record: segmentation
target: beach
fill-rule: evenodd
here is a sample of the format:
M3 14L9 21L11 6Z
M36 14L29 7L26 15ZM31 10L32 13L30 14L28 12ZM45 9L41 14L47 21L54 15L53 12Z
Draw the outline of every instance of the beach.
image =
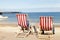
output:
M59 29L60 31L60 27L55 27L55 34L53 35L43 35L39 34L39 38L37 38L37 36L35 34L31 35L27 36L29 37L24 37L24 34L23 36L22 34L23 37L20 36L22 35L19 35L19 37L16 37L17 34L16 34L19 30L17 26L15 24L14 26L10 24L12 26L7 25L3 26L4 25L0 26L0 40L60 40L60 36L59 33L60 35ZM48 39L49 36L53 37L50 39Z

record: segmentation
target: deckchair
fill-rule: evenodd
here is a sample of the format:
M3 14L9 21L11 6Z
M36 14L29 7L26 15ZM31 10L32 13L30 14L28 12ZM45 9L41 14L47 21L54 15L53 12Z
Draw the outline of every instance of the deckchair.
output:
M52 29L52 33L55 34L54 30L53 21L53 17L51 16L40 16L40 27L43 35L44 33L44 31L51 31Z
M28 25L27 15L25 14L16 14L16 15L18 22L18 26L20 26L22 28L23 32L28 29L28 27L29 23Z

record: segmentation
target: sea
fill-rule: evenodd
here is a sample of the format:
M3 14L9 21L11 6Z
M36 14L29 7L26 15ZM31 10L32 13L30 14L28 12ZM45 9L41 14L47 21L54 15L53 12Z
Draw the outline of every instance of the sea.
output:
M4 16L8 16L8 19L4 20L1 20L0 22L3 23L17 23L17 19L16 14L27 14L27 19L31 22L35 22L35 23L40 21L39 17L40 19L40 16L53 16L54 22L55 23L60 23L60 12L2 12L3 17Z

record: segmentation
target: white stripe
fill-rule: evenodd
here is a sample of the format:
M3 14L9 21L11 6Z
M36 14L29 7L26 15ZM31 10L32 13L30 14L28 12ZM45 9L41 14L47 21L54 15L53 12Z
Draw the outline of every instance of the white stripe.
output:
M22 13L22 26L24 26L24 15Z
M52 24L53 21L51 17L51 29L53 26L53 22Z
M48 21L48 17L46 17L46 30L48 30L48 25L47 27Z
M50 21L50 16L49 19L49 29L50 31L50 26L51 22Z
M17 14L18 20L18 25L19 23L19 16Z
M42 30L43 28L43 17L41 18L42 22L41 21L42 24Z

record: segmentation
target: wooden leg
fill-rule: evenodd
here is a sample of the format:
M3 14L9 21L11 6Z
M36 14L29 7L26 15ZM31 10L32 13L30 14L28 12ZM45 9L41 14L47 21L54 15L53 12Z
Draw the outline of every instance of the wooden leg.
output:
M17 37L22 33L17 33L16 36Z
M44 34L44 30L43 29L41 34Z
M53 30L53 34L55 34L55 31L54 26L52 32Z

